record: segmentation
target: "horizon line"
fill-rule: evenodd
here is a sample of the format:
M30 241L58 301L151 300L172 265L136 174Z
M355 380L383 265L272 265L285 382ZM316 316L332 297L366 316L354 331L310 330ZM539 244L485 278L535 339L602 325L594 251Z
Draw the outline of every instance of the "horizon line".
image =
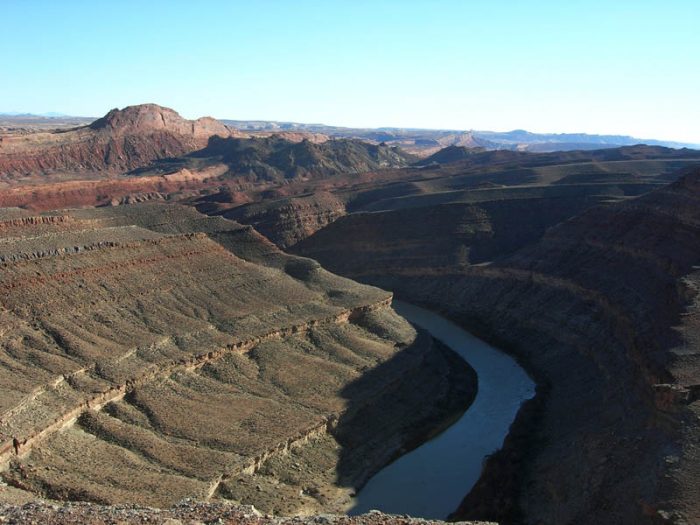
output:
M340 124L329 124L321 122L307 122L292 120L249 118L245 119L239 118L215 117L211 115L203 115L193 118L188 118L184 116L176 109L153 102L146 102L138 104L132 104L119 108L111 108L101 116L89 116L68 114L52 111L37 113L17 111L0 111L0 116L11 117L39 117L49 119L76 118L97 120L113 109L123 110L127 108L151 104L172 110L187 120L196 120L200 118L213 118L219 121L242 122L252 122L273 123L348 129L349 130L397 130L471 133L504 133L523 132L535 135L583 135L593 137L619 137L645 141L651 141L672 143L688 147L700 148L700 142L692 142L684 140L657 138L642 138L632 134L599 132L569 131L532 131L524 127L519 127L503 130L467 128L431 127L396 126L389 125L373 126L351 126Z

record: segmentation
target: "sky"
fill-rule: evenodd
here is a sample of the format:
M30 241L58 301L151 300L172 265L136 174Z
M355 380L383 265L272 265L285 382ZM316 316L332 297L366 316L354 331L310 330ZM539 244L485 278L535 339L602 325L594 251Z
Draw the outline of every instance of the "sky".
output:
M384 126L505 131L519 128L537 132L588 132L700 143L700 0L539 0L333 0L159 1L0 0L0 111L51 112L99 117L112 108L148 102L171 107L189 119L207 115L219 118L292 121L361 127Z

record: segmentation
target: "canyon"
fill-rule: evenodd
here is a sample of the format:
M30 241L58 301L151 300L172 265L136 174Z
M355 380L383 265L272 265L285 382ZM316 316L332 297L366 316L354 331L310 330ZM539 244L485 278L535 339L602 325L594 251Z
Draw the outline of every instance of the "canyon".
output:
M249 202L259 194L292 180L302 181L406 166L417 159L395 147L375 145L352 139L322 140L307 134L285 134L270 136L250 136L208 117L192 121L184 119L172 110L151 103L112 111L89 125L30 133L0 133L0 207L28 207L38 212L72 206L96 206L153 200L183 199L226 188L234 202Z
M699 372L695 330L696 270L698 263L698 169L691 169L676 182L639 197L612 204L594 206L572 218L525 236L522 247L500 241L512 232L501 232L482 216L468 216L471 227L458 243L454 235L428 235L438 230L425 220L435 215L456 226L447 206L358 214L344 217L293 247L293 251L315 257L328 269L394 291L399 297L436 310L519 357L539 382L538 397L522 411L505 449L488 462L485 476L460 507L456 516L542 523L643 522L693 523L699 518L696 495L700 464L697 453ZM491 250L494 242L505 248L499 258L483 257L484 244ZM553 211L539 201L538 217Z
M342 508L351 491L404 447L419 441L424 432L466 406L473 386L470 370L426 334L418 333L390 309L391 294L326 273L316 262L284 254L252 230L223 219L209 219L190 209L156 203L121 207L70 211L36 217L15 213L0 222L3 301L2 444L3 480L14 488L51 498L167 507L187 497L205 500L216 498L251 504L264 511L284 514L309 513L322 508Z
M437 338L407 322L390 307L394 296L436 312L515 357L537 383L536 396L523 404L501 449L488 457L477 481L450 518L517 523L693 523L700 520L700 364L697 329L700 252L700 151L643 145L584 151L528 152L489 148L466 140L418 157L394 145L315 135L313 130L246 131L207 118L189 122L165 107L146 105L109 112L104 118L78 128L3 135L0 144L1 438L0 502L15 504L36 499L89 501L103 506L77 507L79 512L110 512L122 503L167 509L187 497L235 514L243 503L275 516L349 511L356 493L383 467L435 435L469 409L479 389L475 371Z

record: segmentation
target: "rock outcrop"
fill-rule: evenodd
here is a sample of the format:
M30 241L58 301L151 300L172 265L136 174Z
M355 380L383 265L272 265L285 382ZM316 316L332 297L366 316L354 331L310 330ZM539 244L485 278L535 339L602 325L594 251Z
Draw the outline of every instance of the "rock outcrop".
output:
M306 140L296 142L275 136L263 138L212 138L207 148L197 152L196 157L214 157L227 164L232 172L239 174L249 174L259 180L280 182L289 179L314 179L344 174L362 173L382 169L408 166L415 158L398 148L384 145L375 145L357 140L345 139L317 143Z
M152 104L145 104L110 111L107 115L87 126L51 132L4 136L0 142L0 173L7 179L60 172L74 173L99 172L122 172L146 165L157 159L181 156L206 146L211 136L229 137L232 133L226 126L211 118L203 118L193 121L184 119L171 109Z
M612 150L538 155L505 151L475 152L462 160L433 167L383 170L354 175L339 175L313 180L293 180L258 193L248 192L248 201L241 199L242 192L225 187L193 201L203 213L222 215L253 226L284 249L296 249L323 260L323 251L333 251L335 244L354 243L352 251L339 247L352 257L362 257L376 265L401 267L406 261L405 250L415 254L410 266L483 262L502 256L539 239L546 229L593 206L636 196L662 186L675 179L679 170L699 160L697 152L679 152L662 148L637 147ZM380 238L384 247L381 253L372 253ZM426 251L420 255L419 243L425 243ZM359 232L373 238L365 243ZM436 238L444 241L439 246L431 244ZM381 227L371 228L373 221L380 223ZM434 262L420 260L435 256ZM359 266L358 262L348 261L349 265ZM302 241L304 246L291 248ZM315 239L304 240L316 233Z
M548 230L539 241L515 251L510 256L482 265L437 267L425 256L429 244L421 241L418 254L406 250L401 268L398 251L391 267L372 267L350 253L337 249L323 258L323 264L395 291L400 297L438 309L463 325L518 355L538 380L540 393L516 424L504 450L489 461L483 478L461 507L456 516L533 523L694 523L700 519L697 495L700 476L700 354L697 313L700 285L700 171L695 169L671 185L626 202L595 207ZM360 232L366 251L384 252L385 244ZM412 268L412 254L430 264Z
M449 268L460 268L493 260L539 239L547 229L587 209L598 201L598 197L587 195L566 195L561 192L543 193L533 192L520 198L487 200L480 202L456 202L373 212L360 212L339 217L332 223L291 246L290 251L313 258L342 274L359 276L367 274L415 271L432 271ZM249 223L246 217L240 217L241 222ZM271 238L276 241L279 237L279 233Z
M253 136L230 129L218 121L207 117L192 121L184 119L173 110L152 104L146 104L113 111L87 126L44 132L0 135L0 207L24 207L39 211L74 206L89 206L148 200L155 198L172 199L190 198L218 187L238 195L231 203L250 202L256 193L294 181L302 182L407 166L416 159L398 148L371 144L356 140L326 140L294 134L280 134L268 137Z
M237 207L223 214L227 218L252 226L258 231L283 249L296 244L343 216L346 212L346 205L341 198L329 192L318 192L311 195L258 203L253 203ZM200 204L200 208L207 208Z
M41 523L48 525L71 525L77 523L88 523L98 525L155 523L165 525L194 525L202 523L218 523L228 525L311 525L322 523L329 525L439 525L445 522L388 515L376 511L364 515L352 517L327 514L320 516L307 517L281 518L262 514L253 506L195 502L190 500L184 500L171 508L163 510L136 506L104 506L83 503L67 504L59 506L46 503L33 503L21 507L0 505L0 519L12 524ZM485 522L457 522L457 525L490 525Z
M474 393L475 381L467 365L393 312L389 293L330 274L312 260L287 255L251 229L221 218L209 218L181 205L150 204L70 211L38 217L11 211L0 224L0 391L0 462L2 479L17 491L51 499L170 506L185 497L242 501L281 515L345 509L353 492L375 471L466 407Z
M5 189L0 189L0 207L20 207L36 211L44 211L70 207L114 205L136 201L177 198L177 196L195 194L204 187L217 185L219 180L228 170L226 166L214 164L205 168L193 171L181 169L160 175L112 177L91 180L73 180L50 182L34 185L17 184Z
M450 145L425 158L418 162L419 165L443 164L461 161L467 159L477 153L483 153L486 149L478 147L470 147L454 145Z

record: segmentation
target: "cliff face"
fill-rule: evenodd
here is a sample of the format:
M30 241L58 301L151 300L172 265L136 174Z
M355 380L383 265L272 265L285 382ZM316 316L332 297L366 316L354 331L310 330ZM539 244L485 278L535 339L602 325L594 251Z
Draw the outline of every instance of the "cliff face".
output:
M269 202L257 203L236 207L224 213L224 217L252 226L258 231L283 249L293 245L317 232L344 215L347 207L341 198L328 192L317 192L312 195Z
M164 205L141 205L67 212L39 217L13 212L0 222L0 325L0 463L2 479L16 490L54 499L169 506L186 497L243 501L279 515L344 509L355 487L427 431L466 407L475 386L469 369L424 333L418 333L390 308L391 294L328 273L311 260L286 255L250 228L219 218L208 219L189 208Z
M225 187L195 200L194 204L204 213L222 215L253 226L283 248L302 251L321 260L337 248L348 256L347 266L361 267L359 258L364 258L364 265L401 268L405 265L431 267L480 263L500 257L539 239L547 228L582 212L589 207L640 195L674 180L679 169L697 161L697 153L641 147L593 152L572 152L537 155L504 151L470 153L468 159L437 166L374 171L356 175L338 175L316 179L295 178L260 192L248 192L248 201L241 201L241 192ZM374 250L381 243L381 252Z
M346 215L292 246L291 251L313 258L342 274L359 276L398 271L427 272L449 268L463 268L469 265L481 263L514 251L523 246L539 239L548 228L590 207L595 200L591 198L558 196L554 197L535 196L530 198L488 201L478 203L460 202Z
M583 509L600 508L599 520L635 523L647 521L696 522L700 516L696 495L700 458L697 454L700 369L695 308L697 272L695 268L700 259L700 195L697 172L671 186L625 204L593 210L552 230L536 245L491 268L458 277L446 277L422 284L448 294L441 303L455 316L510 344L545 377L551 387L536 436L544 442L523 477L519 503L530 520L584 523L592 518ZM465 502L462 511L469 516L469 507L475 504L476 494Z
M398 148L371 144L357 140L332 140L320 143L304 140L298 142L287 140L281 137L274 136L265 138L245 138L213 139L205 149L197 153L197 157L216 157L228 165L233 172L253 175L259 180L278 181L298 178L307 179L319 178L343 174L363 173L384 168L402 167L408 165L414 158Z
M181 156L206 146L210 136L229 137L231 133L226 126L211 118L204 118L193 121L183 119L173 110L152 104L126 107L122 110L115 109L88 126L52 132L4 136L0 142L0 173L9 179L30 175L37 175L58 172L78 173L83 172L124 172L147 164L161 158Z
M396 291L400 297L439 309L465 326L518 354L540 382L539 401L528 408L529 419L522 417L505 451L490 460L484 477L459 510L458 516L549 523L692 523L700 519L697 495L700 464L697 445L700 434L700 353L697 314L700 253L700 172L695 170L670 186L626 202L593 208L548 230L540 240L486 266L438 266L431 258L426 236L412 252L408 243L403 254L388 246L393 262L385 267L381 259L391 232L383 230L382 220L373 221L380 231L376 236L358 232L349 245L363 243L365 253L375 252L378 262L376 266L339 248L326 250L319 259L328 267ZM300 252L312 254L311 243L323 230L298 246ZM412 225L419 230L424 220L419 213ZM398 245L405 236L400 228L394 240Z
M167 199L190 192L195 193L205 187L217 184L217 180L228 171L225 165L214 165L194 171L182 169L161 175L98 178L97 180L69 180L25 185L21 184L5 189L0 189L0 207L20 207L37 211L55 210L65 207L96 206L113 205L157 199Z
M206 141L211 136L226 136L230 134L228 128L220 122L210 117L204 117L193 121L184 119L174 110L154 104L145 104L141 105L128 107L122 110L114 109L109 112L102 118L90 124L89 128L98 131L107 130L116 135L136 134L140 133L167 132L179 135L188 136Z

